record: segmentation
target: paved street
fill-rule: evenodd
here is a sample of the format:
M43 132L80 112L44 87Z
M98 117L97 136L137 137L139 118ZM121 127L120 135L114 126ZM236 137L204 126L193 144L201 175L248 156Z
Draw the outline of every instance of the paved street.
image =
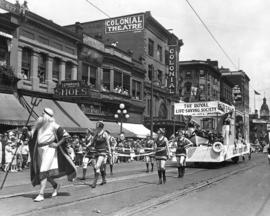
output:
M182 180L177 178L177 171L173 163L168 164L167 170L168 180L165 185L157 185L157 175L155 171L152 173L145 173L145 166L144 162L121 163L116 165L114 176L108 176L108 184L104 186L98 186L94 190L88 186L91 184L93 174L90 170L86 181L77 180L73 183L69 183L63 178L61 181L62 187L59 196L55 198L50 198L51 188L47 190L45 196L47 199L40 203L32 202L38 191L38 187L34 188L29 184L28 171L21 173L10 173L6 186L1 192L0 197L0 209L4 215L66 215L148 215L179 215L180 210L190 215L266 215L265 212L270 206L268 202L269 194L268 190L270 183L268 180L270 175L265 170L270 169L263 154L254 154L251 161L241 161L237 164L227 163L221 166L212 166L192 168L188 168L186 175ZM81 174L81 169L79 169L79 177ZM2 178L4 173L0 173Z

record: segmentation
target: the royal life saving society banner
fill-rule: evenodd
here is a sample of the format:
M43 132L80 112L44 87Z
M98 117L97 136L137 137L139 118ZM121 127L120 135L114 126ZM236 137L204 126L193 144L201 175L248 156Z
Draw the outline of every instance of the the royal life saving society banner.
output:
M234 107L227 104L223 103L219 101L207 101L205 102L197 102L187 103L183 102L179 103L175 103L174 108L174 114L177 115L200 116L203 116L219 114L224 114L229 112L234 111Z

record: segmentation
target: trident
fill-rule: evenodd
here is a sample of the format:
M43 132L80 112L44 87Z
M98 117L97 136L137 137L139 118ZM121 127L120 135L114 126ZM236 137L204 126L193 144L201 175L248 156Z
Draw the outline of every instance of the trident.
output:
M30 118L32 115L34 108L35 107L39 105L39 104L42 100L41 98L33 97L31 97L31 104L32 106L27 120L24 126L25 128L28 125ZM13 161L17 153L19 147L18 143L20 143L22 139L23 136L22 135L17 143L17 146L15 152L13 156L10 164L12 164ZM5 174L3 181L1 185L0 190L2 190L6 180L9 172L9 167L7 171Z

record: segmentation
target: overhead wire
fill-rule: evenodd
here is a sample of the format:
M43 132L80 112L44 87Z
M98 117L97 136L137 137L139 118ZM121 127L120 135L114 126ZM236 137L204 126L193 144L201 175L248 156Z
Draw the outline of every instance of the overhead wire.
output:
M109 18L111 18L108 14L97 6L95 4L88 0L85 1L87 2L92 6L102 13L103 14Z
M186 0L186 1L189 6L193 11L202 24L210 35L215 42L229 61L233 66L235 69L239 69L238 68L235 63L234 63L232 59L227 53L223 47L219 42L211 31L206 24L202 19L198 13L188 0Z

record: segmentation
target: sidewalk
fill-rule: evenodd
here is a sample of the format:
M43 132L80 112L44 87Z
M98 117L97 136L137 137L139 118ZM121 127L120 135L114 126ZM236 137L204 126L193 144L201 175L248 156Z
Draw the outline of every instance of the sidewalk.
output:
M161 216L165 215L176 216L182 215L197 216L214 216L218 215L225 216L266 216L270 215L270 167L266 160L265 163L249 170L230 177L216 184L198 191L179 198L176 200L171 202L163 207L158 208L147 215Z

